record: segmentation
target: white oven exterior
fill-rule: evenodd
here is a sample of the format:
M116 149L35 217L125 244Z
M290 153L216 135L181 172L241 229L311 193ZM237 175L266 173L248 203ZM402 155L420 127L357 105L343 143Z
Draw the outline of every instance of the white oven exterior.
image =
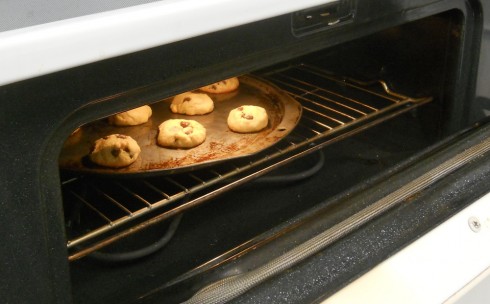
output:
M24 1L1 1L0 6L0 63L0 85L3 85L89 63L178 41L216 31L272 17L334 1L330 0L309 0L303 1L285 0L253 0L243 1L221 0L206 1L192 0L132 1L104 1L104 6L95 1L53 1L48 8L43 2L23 0Z

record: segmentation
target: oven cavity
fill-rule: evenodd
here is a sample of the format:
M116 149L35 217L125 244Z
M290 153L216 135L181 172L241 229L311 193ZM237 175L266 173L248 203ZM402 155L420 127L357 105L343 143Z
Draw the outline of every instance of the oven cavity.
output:
M307 64L301 64L260 75L301 103L302 115L298 124L286 138L272 147L252 156L224 162L211 167L186 173L168 175L160 177L119 179L101 178L90 176L75 177L64 182L63 190L68 214L68 248L70 253L69 260L75 260L158 222L166 220L195 206L224 191L229 190L252 179L271 171L275 168L330 144L336 142L431 101L431 97L412 98L393 91L384 80L362 81L334 75L320 68Z

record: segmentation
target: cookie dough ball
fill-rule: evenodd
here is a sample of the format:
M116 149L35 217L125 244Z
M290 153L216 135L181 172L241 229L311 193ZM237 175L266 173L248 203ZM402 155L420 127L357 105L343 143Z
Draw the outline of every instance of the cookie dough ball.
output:
M125 112L119 113L109 117L109 123L113 125L120 126L130 126L139 125L147 122L152 114L152 108L146 105Z
M90 160L94 163L105 167L118 168L125 167L135 162L139 155L141 150L137 142L129 136L120 134L113 134L96 140L89 155Z
M171 103L170 108L173 113L189 115L201 115L209 113L214 110L214 102L207 94L199 93L186 92L175 96Z
M192 120L176 119L171 119L163 122L159 127L159 133L157 139L158 144L161 146L171 148L193 148L203 143L206 137L206 128L196 121Z
M261 130L268 126L268 116L266 111L263 107L248 105L244 105L230 111L229 115L227 120L228 126L232 131L240 133L247 133L256 132Z
M217 94L222 93L226 93L231 92L235 90L239 87L239 81L237 77L227 79L203 87L199 89L202 91L208 93L215 93Z

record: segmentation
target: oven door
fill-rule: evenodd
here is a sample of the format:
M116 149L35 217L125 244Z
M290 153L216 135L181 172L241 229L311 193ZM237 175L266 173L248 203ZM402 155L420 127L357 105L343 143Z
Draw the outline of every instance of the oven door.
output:
M485 303L490 296L488 287L490 283L490 261L489 257L490 247L489 223L490 215L490 195L486 194L467 207L403 249L352 282L321 303L454 303L458 304L471 303Z
M164 299L178 302L190 298L186 303L279 303L287 299L287 303L339 303L391 303L395 300L404 303L431 303L455 300L455 294L490 265L487 244L490 237L488 203L488 179L490 175L490 123L478 124L441 144L420 153L382 177L370 179L359 189L350 189L343 194L340 202L334 197L289 221L282 231L277 226L256 250L223 255L223 263L217 263L203 275L196 271L193 276L183 276L155 289L140 299L142 303L156 303ZM333 204L339 204L343 209L335 211Z

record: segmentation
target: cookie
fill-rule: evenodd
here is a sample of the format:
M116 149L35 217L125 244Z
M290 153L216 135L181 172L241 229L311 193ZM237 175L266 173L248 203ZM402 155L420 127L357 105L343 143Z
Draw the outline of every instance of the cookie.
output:
M113 115L108 118L110 124L117 126L130 126L139 125L147 122L152 115L152 111L151 107L146 105L124 112Z
M201 91L208 93L215 93L215 94L232 92L232 91L236 90L239 86L239 81L237 77L233 77L233 78L226 79L200 88Z
M112 134L96 140L89 155L90 160L97 165L114 168L118 168L125 167L135 162L139 155L141 150L137 142L129 136L120 134Z
M206 128L196 121L192 120L176 119L171 119L163 122L159 127L159 133L157 139L158 144L161 146L171 148L193 148L203 143L206 137Z
M75 129L65 141L64 144L65 147L74 145L79 144L80 140L82 137L82 131L81 127L79 127Z
M256 132L261 130L268 126L268 116L266 110L262 107L250 105L244 105L230 111L227 121L228 126L232 131L240 133L247 133Z
M207 94L199 93L186 92L175 96L171 103L170 108L173 113L189 115L201 115L209 113L214 110L214 102Z

